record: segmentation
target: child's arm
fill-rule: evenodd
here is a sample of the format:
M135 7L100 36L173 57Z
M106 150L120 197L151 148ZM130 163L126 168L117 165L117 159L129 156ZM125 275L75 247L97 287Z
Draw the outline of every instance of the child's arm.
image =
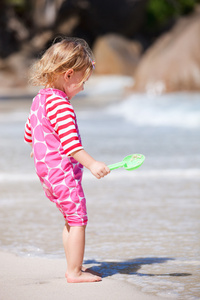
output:
M32 149L30 155L31 159L33 157L33 153L32 142L30 145Z
M75 152L71 153L71 156L79 162L84 166L89 169L94 176L99 179L110 173L110 170L105 163L97 161L90 156L86 151L82 149Z

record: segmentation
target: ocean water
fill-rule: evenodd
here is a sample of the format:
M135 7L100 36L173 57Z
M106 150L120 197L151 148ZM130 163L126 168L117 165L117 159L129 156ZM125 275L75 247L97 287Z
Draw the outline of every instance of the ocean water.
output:
M85 169L83 183L87 201L89 219L85 257L85 263L102 273L104 277L111 277L116 280L125 280L135 285L144 292L174 299L182 299L193 300L200 299L200 225L199 221L200 213L200 93L179 93L160 96L132 94L124 97L119 86L104 81L97 84L96 95L88 89L82 97L73 100L77 113L78 122L85 149L94 157L109 164L119 161L127 155L134 153L143 153L146 157L144 164L138 169L132 172L121 169L116 170L103 179L97 180ZM1 219L0 234L0 249L26 256L64 257L61 236L63 224L62 216L52 203L45 197L34 171L33 160L29 157L30 149L23 141L23 132L31 101L18 99L3 100L3 96L0 102L0 215ZM93 96L94 100L87 100Z

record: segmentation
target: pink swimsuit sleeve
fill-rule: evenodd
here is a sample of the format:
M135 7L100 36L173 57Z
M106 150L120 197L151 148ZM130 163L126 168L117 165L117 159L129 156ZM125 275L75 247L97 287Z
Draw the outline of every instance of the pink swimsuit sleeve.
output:
M54 129L58 134L63 148L65 152L68 156L75 151L83 149L83 147L80 141L79 136L77 130L76 121L76 117L73 108L70 103L66 101L67 100L59 97L57 97L50 100L47 99L46 104L46 110L47 116L50 121L50 122Z
M30 118L28 118L26 123L25 126L24 141L28 143L32 143L32 137L30 123Z

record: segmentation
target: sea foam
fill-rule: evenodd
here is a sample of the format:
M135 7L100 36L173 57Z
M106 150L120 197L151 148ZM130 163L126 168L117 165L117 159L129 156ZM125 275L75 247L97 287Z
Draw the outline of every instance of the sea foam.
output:
M175 93L173 94L169 94L157 96L150 96L143 94L133 94L120 103L112 105L107 108L107 113L114 115L120 116L124 118L129 122L138 126L161 126L189 128L200 128L200 93Z

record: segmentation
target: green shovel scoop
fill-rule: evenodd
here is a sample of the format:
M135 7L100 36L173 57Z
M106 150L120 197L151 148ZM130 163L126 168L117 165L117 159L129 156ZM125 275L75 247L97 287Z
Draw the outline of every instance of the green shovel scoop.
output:
M132 154L127 156L120 162L114 164L108 165L109 169L112 170L122 167L123 167L127 170L132 171L130 170L134 170L140 167L143 163L145 159L145 156L141 154Z

